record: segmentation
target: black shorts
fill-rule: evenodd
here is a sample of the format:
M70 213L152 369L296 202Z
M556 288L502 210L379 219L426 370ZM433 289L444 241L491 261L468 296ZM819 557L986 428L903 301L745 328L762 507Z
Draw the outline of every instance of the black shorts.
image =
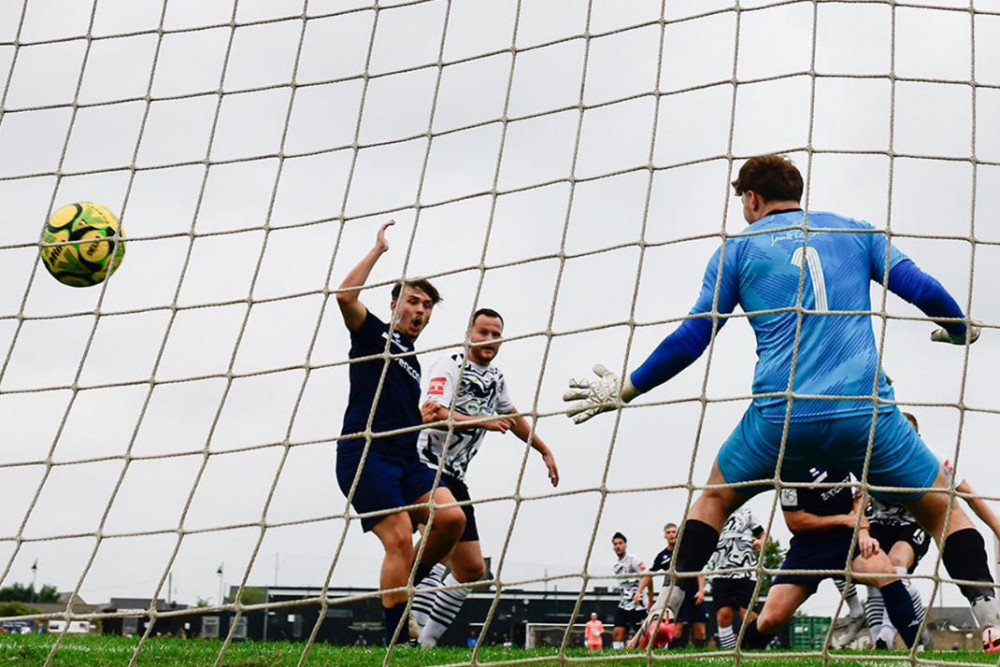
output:
M628 610L618 607L615 614L614 621L614 627L624 627L630 633L637 630L646 617L647 613L646 609L638 609Z
M467 485L463 482L446 474L442 473L440 480L440 485L450 490L456 501L467 501L471 499ZM468 542L479 541L479 537L473 505L469 504L461 506L466 518L465 529L458 542Z
M698 623L706 623L708 619L707 605L703 602L697 604L693 595L688 593L685 597L678 612L676 620L678 622L687 624Z
M726 578L718 577L711 580L713 601L716 610L727 607L752 609L753 594L757 580L745 578Z
M902 542L909 544L913 549L915 556L914 561L908 572L912 574L914 570L928 550L930 539L926 532L916 523L912 524L899 526L871 523L869 530L870 535L879 542L880 548L887 554L895 543Z
M843 574L838 576L802 574L785 574L784 570L826 570L843 571L846 565L852 538L852 530L844 528L820 533L798 535L792 537L785 559L781 566L782 572L774 577L772 585L785 584L794 584L804 586L810 596L814 593L821 581L826 578L843 579ZM855 547L855 558L858 553Z

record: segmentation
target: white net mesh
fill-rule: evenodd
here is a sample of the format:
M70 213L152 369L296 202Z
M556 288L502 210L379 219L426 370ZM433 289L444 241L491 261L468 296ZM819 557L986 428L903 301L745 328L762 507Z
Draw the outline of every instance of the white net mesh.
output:
M388 285L401 277L430 277L446 297L418 346L425 361L461 346L470 312L485 305L505 314L506 340L500 359L518 409L530 414L559 461L563 481L553 490L531 449L491 435L468 480L498 587L486 624L497 614L504 588L552 586L583 590L611 571L610 534L623 530L637 555L656 553L662 523L679 520L749 399L754 356L750 328L738 322L689 370L630 409L574 429L561 415L565 380L599 361L616 370L631 368L688 312L707 258L725 235L743 227L728 185L743 158L761 152L787 152L807 176L806 204L872 221L949 288L971 317L995 325L996 220L1000 205L1000 3L979 2L658 2L470 0L360 3L325 1L162 2L26 0L0 4L0 190L7 224L1 226L0 413L8 436L0 462L0 587L37 578L91 601L144 598L150 620L188 613L157 608L156 598L223 605L230 586L313 586L315 592L271 608L329 604L327 588L377 584L378 541L362 534L333 476L333 455L347 398L347 335L331 296L389 216L399 221L361 299L384 320L389 315ZM879 289L874 323L899 400L919 414L925 435L991 502L989 435L996 427L996 353L989 329L975 348L926 351L927 321ZM124 265L103 286L77 291L50 280L37 260L41 224L62 203L96 201L118 213L129 240ZM940 606L965 605L930 556L914 582ZM752 505L784 542L772 494ZM68 605L58 618L115 618L125 612L87 615ZM838 605L831 593L809 603L822 616ZM583 621L582 594L571 622Z

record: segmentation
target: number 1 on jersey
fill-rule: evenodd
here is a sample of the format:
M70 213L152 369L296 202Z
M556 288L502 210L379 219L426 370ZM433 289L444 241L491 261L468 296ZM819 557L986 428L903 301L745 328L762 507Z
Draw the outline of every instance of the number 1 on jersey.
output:
M803 265L803 257L805 262L807 272L811 281L815 297L815 311L828 311L827 295L825 285L825 279L819 254L815 247L799 247L793 253L790 262L801 269Z

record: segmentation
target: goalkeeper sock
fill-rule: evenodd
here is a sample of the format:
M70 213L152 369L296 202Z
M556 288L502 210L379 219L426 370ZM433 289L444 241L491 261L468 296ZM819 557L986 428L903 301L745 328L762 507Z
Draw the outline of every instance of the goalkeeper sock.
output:
M676 555L676 569L678 573L700 572L708 562L715 550L719 539L719 532L707 523L694 519L688 519L684 524Z
M424 647L435 647L440 637L448 628L454 620L471 588L466 586L462 586L452 574L448 574L443 583L447 586L460 586L451 590L441 590L436 593L433 607L426 623L420 633L419 640L420 645Z
M993 581L987 561L985 542L979 532L972 527L954 532L946 538L942 552L942 560L952 579L983 582L982 586L959 585L959 589L971 604L981 599L996 598L992 587ZM995 621L986 625L980 622L981 627L996 625Z
M763 649L767 647L775 635L770 635L761 633L758 628L756 618L747 625L744 634L742 647L746 649Z
M898 580L881 587L882 597L885 603L885 607L893 625L908 647L912 647L915 642L919 625L909 592L902 582ZM886 626L883 631L890 627Z
M736 639L731 626L720 626L718 628L719 646L723 649L731 649L735 647L736 643Z
M392 607L383 607L384 619L385 646L389 646L396 631L398 625L399 625L406 607L406 602L399 603Z
M417 583L416 590L411 608L410 616L421 629L426 624L436 596L436 591L427 592L427 589L438 587L442 585L446 571L445 566L439 563L434 566L429 574Z

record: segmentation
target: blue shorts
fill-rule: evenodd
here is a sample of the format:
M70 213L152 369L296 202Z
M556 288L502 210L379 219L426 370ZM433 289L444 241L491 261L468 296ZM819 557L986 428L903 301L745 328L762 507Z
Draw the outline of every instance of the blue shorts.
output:
M790 547L780 568L782 572L776 575L773 580L773 585L784 584L792 584L804 586L807 590L809 595L813 594L821 581L826 578L842 579L843 575L826 575L784 574L784 570L844 570L847 565L848 556L853 534L851 529L844 528L814 534L793 536Z
M354 510L360 514L402 507L411 504L432 490L436 473L420 461L415 445L411 447L377 447L373 445L370 449L351 503ZM340 443L337 450L336 471L338 483L345 496L349 493L363 453L363 445L352 443ZM362 531L368 532L388 514L361 518Z
M812 466L846 467L860 480L871 427L871 414L827 419L820 422L790 423L782 470L783 476L803 476ZM880 413L877 418L867 483L877 486L922 488L931 486L940 469L940 463L899 410L893 405L890 410ZM726 483L734 483L773 479L782 437L783 423L773 424L763 418L752 404L734 431L723 445L718 455L718 465ZM924 492L893 493L872 491L871 495L884 502L897 503L920 498ZM752 495L774 487L763 486L740 489Z

